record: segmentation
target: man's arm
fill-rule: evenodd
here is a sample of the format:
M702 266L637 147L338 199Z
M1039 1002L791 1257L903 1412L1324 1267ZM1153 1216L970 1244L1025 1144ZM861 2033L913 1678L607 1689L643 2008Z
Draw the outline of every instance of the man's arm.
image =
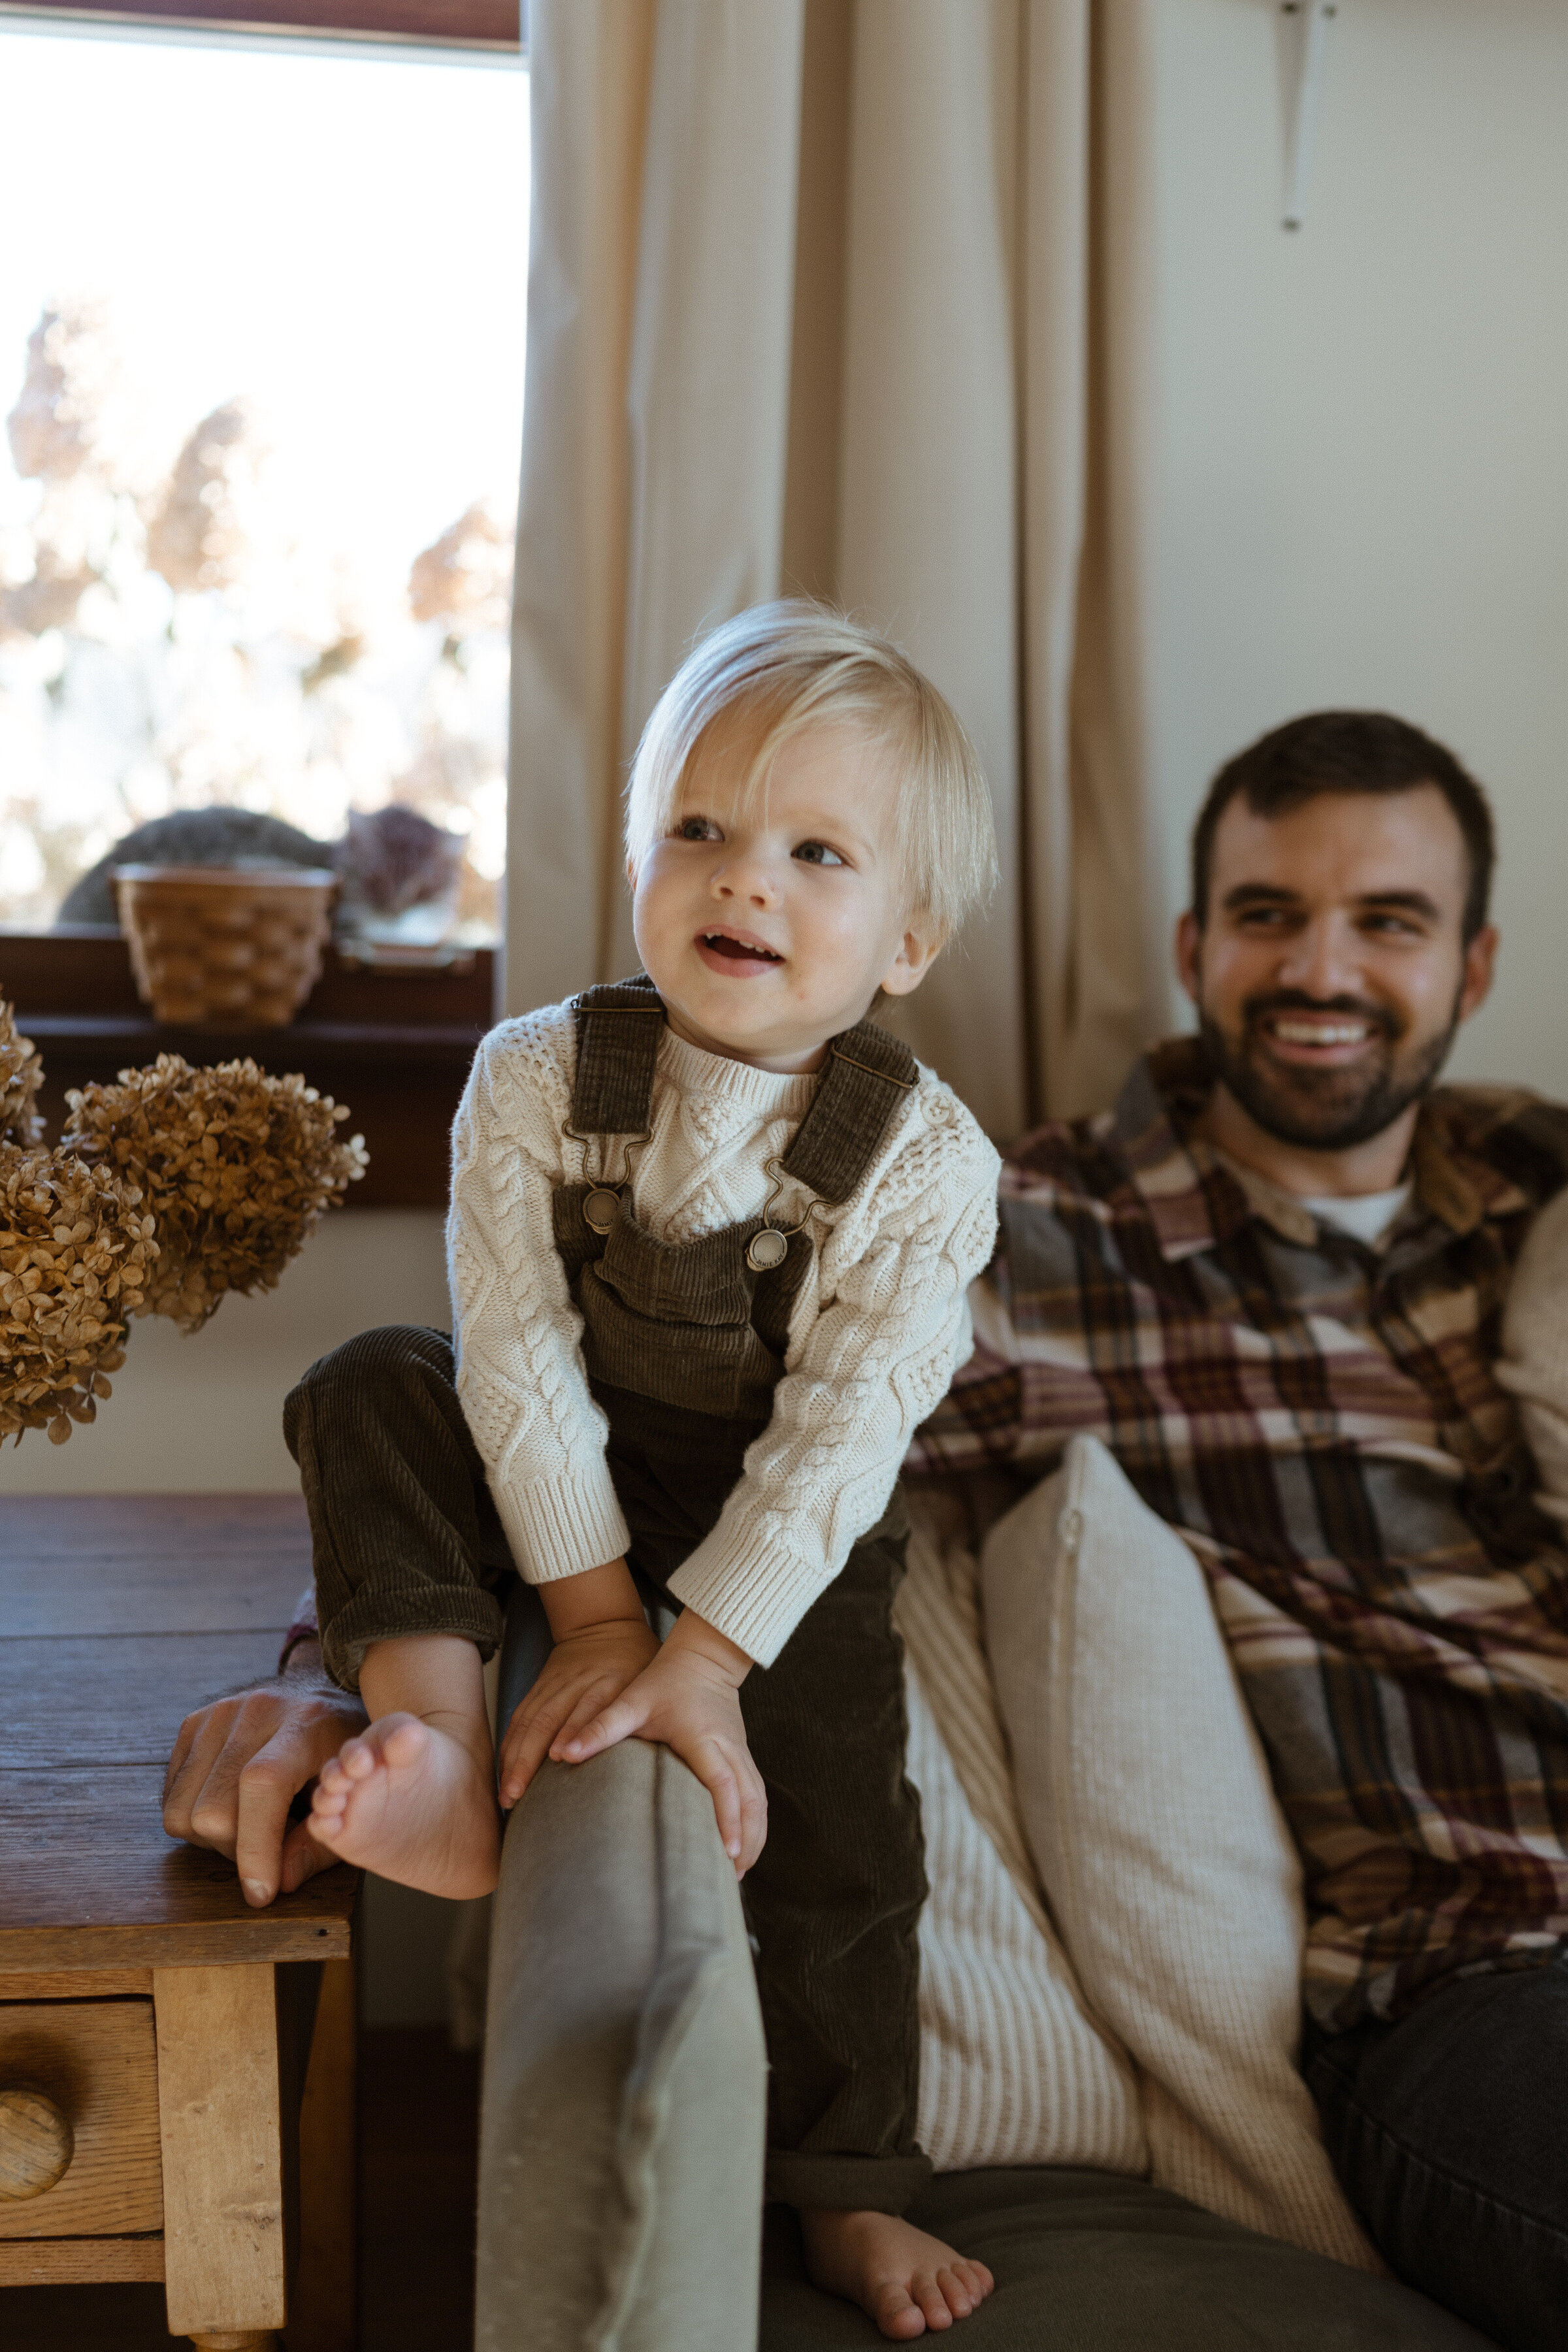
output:
M358 1699L339 1689L324 1674L319 1640L304 1634L294 1637L278 1676L199 1707L182 1723L165 1778L163 1822L168 1834L220 1852L235 1861L247 1903L262 1908L280 1892L293 1892L316 1872L332 1866L337 1857L311 1837L308 1820L289 1825L289 1805L348 1739L365 1728L367 1717Z

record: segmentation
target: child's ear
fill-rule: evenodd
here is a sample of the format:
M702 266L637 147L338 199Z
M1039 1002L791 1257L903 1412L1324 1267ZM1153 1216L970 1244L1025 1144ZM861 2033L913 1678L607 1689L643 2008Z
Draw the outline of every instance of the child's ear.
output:
M921 983L944 943L944 934L933 926L926 925L905 931L897 954L879 982L881 992L889 996L901 996L912 992Z

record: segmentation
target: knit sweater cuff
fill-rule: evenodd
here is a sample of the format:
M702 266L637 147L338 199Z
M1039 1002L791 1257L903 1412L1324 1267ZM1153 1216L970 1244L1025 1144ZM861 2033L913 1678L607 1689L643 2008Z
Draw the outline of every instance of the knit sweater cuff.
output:
M761 1542L754 1530L741 1528L731 1531L721 1527L697 1549L668 1582L675 1597L737 1644L756 1664L771 1666L792 1632L832 1577L822 1563L791 1553L774 1538Z
M595 1475L534 1481L514 1486L494 1481L492 1491L512 1555L524 1581L538 1585L589 1570L625 1555L630 1536L605 1465L600 1463Z

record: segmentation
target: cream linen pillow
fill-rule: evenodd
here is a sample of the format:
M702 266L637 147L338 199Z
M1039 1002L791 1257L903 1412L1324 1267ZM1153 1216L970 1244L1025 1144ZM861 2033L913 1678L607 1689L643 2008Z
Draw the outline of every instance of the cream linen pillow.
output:
M1052 1914L1089 2003L1139 2066L1153 2181L1226 2218L1359 2268L1382 2267L1357 2227L1321 2147L1313 2103L1296 2069L1304 1920L1299 1864L1194 1555L1142 1502L1104 1445L1083 1435L1070 1440L1061 1471L1035 1489L990 1532L981 1558L985 1643L1014 1763L1021 1818Z
M1065 2165L1142 2176L1149 2170L1137 2079L1129 2059L1095 2024L1039 1895L1025 1839L978 1625L976 1560L955 1529L942 1528L941 1496L912 1496L908 1574L897 1598L896 1621L905 1643L909 1717L908 1775L920 1792L931 1894L920 1917L921 2063L918 2137L939 2172L1005 2165Z

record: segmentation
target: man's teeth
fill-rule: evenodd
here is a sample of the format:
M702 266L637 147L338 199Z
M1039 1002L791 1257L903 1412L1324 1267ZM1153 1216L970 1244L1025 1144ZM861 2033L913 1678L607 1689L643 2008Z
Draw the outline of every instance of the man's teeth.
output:
M1319 1046L1363 1042L1370 1033L1367 1024L1357 1022L1315 1022L1278 1018L1271 1024L1274 1034L1283 1042L1312 1046Z

